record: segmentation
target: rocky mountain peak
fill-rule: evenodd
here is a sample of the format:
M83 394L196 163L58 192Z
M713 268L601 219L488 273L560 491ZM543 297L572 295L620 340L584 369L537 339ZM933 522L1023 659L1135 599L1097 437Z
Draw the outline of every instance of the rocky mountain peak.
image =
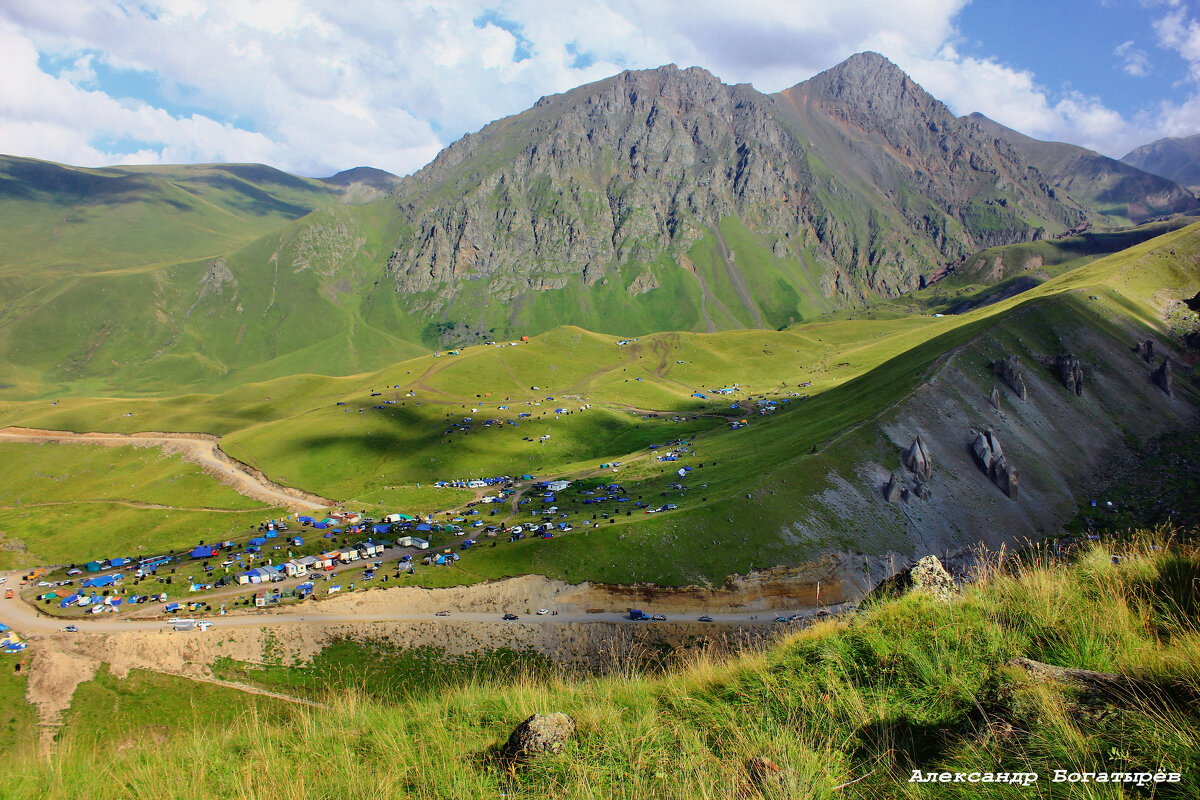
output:
M826 109L830 114L865 130L888 132L922 126L947 124L955 118L945 105L930 95L893 62L878 53L862 52L794 87L789 92L798 90Z

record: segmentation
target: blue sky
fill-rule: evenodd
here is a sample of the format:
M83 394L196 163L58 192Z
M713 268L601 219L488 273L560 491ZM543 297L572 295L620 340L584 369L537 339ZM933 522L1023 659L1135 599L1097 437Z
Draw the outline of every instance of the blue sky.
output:
M906 0L740 0L592 0L582 3L540 0L54 0L6 0L0 11L0 152L83 165L256 161L306 175L323 175L366 164L403 174L418 169L450 141L551 94L630 68L650 68L666 63L703 66L730 83L749 82L765 92L784 89L863 49L881 51L959 115L978 111L1034 137L1074 142L1114 156L1156 138L1200 133L1200 8L1189 0Z

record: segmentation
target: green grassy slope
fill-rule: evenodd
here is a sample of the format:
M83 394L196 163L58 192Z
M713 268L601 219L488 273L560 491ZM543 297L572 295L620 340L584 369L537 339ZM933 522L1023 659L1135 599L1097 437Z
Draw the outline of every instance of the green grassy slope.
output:
M81 563L91 558L157 553L194 544L197 539L216 540L283 512L243 496L207 476L199 467L183 462L181 455L163 456L157 448L110 447L0 443L0 538L8 549L0 551L0 569L39 563Z
M682 437L693 440L691 489L679 512L652 517L621 513L619 521L554 539L486 549L472 557L469 580L528 572L620 582L643 579L673 584L721 578L766 563L797 563L829 549L902 550L893 520L855 521L829 516L814 524L824 532L817 540L793 541L785 533L815 497L865 458L896 459L877 449L872 428L854 429L879 417L921 385L951 352L962 351L967 363L988 363L998 345L1033 360L1081 331L1096 331L1107 351L1161 329L1164 296L1196 291L1200 228L1194 225L1075 268L1024 293L959 316L883 315L878 319L840 318L773 331L656 334L618 346L616 338L565 327L514 346L472 346L458 354L414 358L372 374L339 378L296 376L242 386L226 393L151 400L82 399L0 404L0 423L85 430L204 430L221 434L227 451L286 483L358 504L434 512L465 501L466 493L428 489L432 481L527 473L542 477L597 476L600 463L623 462L619 473L604 472L650 502L660 502L678 464L654 462L647 446ZM766 394L787 402L771 417L754 416L748 429L729 431L732 398L719 398L711 390L736 384L747 394ZM577 494L563 508L575 523L596 513ZM1132 384L1122 391L1134 398L1147 388Z
M155 746L114 747L120 737L76 737L49 759L19 758L6 761L6 787L14 796L211 797L569 797L684 798L750 796L769 798L909 798L1120 797L1135 789L1053 782L1054 771L1179 773L1176 783L1159 783L1153 796L1181 800L1200 792L1200 719L1191 700L1200 690L1200 643L1195 620L1200 563L1195 548L1159 534L1125 545L1087 550L1073 564L1042 557L982 572L949 604L917 592L878 601L844 619L827 621L785 636L764 652L724 658L683 650L679 666L657 675L631 669L601 678L550 678L496 672L432 694L391 703L360 694L330 693L330 709L298 710L284 717L255 714L195 723ZM566 712L578 722L578 733L561 752L510 766L498 760L496 751L514 727L531 713ZM1100 694L1037 679L1009 662L1015 657L1129 676L1136 688ZM1040 780L1027 788L1003 783L910 783L911 772L1037 772ZM755 780L750 760L767 758L777 767ZM313 769L314 764L353 765L349 768Z

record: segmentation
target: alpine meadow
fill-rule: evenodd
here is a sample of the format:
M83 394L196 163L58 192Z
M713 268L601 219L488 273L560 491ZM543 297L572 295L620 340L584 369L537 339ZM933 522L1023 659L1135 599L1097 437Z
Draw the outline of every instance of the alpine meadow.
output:
M543 98L454 141L409 175L361 165L318 179L251 162L78 167L16 154L0 157L0 616L2 797L221 798L1192 798L1200 796L1200 219L1197 135L1150 141L1117 160L1080 145L1032 137L969 108L959 116L884 55L865 50L774 94L694 66L630 69ZM250 136L250 123L230 112L228 129Z

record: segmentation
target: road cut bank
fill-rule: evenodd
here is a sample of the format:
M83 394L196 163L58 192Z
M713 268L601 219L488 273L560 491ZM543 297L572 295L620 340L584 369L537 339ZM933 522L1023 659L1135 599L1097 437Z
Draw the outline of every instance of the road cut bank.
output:
M1117 784L1141 788L1149 785L1181 782L1181 772L1075 772L1061 769L1054 772L1046 779L1051 783L1088 784ZM909 779L909 783L997 783L1030 786L1038 782L1042 776L1036 772L924 772L915 768Z

